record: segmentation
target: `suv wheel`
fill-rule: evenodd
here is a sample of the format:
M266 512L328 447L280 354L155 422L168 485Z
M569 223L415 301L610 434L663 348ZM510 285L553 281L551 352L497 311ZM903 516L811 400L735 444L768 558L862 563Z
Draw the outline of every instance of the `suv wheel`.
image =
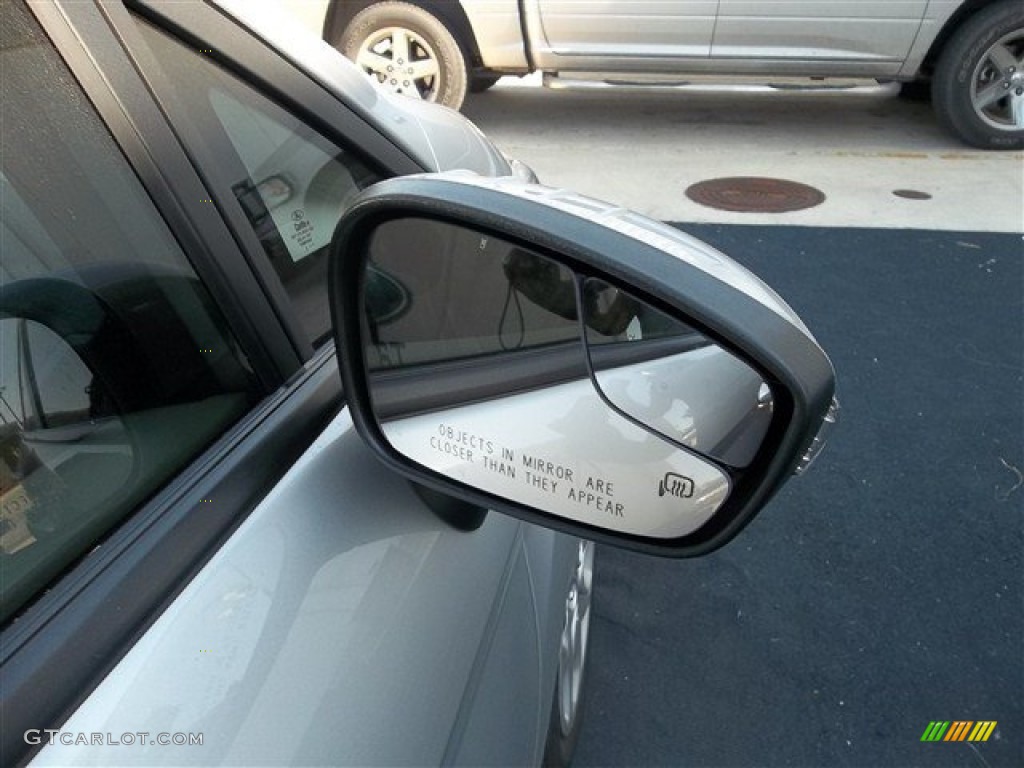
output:
M467 89L468 79L464 55L456 39L442 22L425 10L405 2L388 1L373 4L356 15L346 28L337 47L386 89L392 92L439 103L457 110L462 105Z
M1024 146L1024 8L1018 0L1006 0L988 7L973 16L954 34L939 60L933 81L933 100L940 122L949 130L971 145L985 149L1018 149Z

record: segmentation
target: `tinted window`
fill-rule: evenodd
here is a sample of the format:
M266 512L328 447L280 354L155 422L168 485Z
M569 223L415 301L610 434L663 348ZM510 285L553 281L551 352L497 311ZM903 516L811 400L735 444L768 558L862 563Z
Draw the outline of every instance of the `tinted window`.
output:
M337 221L355 193L383 177L356 153L336 145L194 49L188 48L142 21L138 24L174 90L173 118L186 127L185 138L197 147L202 145L215 163L222 194L231 194L239 203L290 297L308 339L316 345L330 338L331 323L326 290L326 252Z
M0 138L0 372L0 606L5 620L199 453L244 412L259 394L251 370L219 312L109 135L53 49L20 5L3 2L0 6L0 91L4 113Z

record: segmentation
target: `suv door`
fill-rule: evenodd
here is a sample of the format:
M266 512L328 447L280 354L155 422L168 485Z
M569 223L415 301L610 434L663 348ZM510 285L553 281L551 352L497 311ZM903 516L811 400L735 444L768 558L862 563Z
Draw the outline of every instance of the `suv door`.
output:
M683 57L707 57L710 51L718 0L678 0L666 3L661 0L632 0L626 3L609 0L582 3L575 0L532 0L524 3L527 17L538 21L531 39L545 41L547 48L537 59L538 67L556 71L561 67L571 69L585 61L591 69L605 59L609 68L622 67L622 60L667 59Z
M784 0L773 2L758 0L721 0L711 53L712 58L756 62L763 72L765 62L772 62L775 72L791 71L796 75L859 75L864 76L896 74L908 54L920 27L928 4L927 0L815 0Z

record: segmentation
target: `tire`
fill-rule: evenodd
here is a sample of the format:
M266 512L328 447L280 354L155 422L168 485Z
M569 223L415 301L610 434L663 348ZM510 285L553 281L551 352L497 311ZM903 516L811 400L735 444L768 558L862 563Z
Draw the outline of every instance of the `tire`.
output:
M565 619L560 643L559 662L543 760L545 768L564 768L570 764L582 729L584 685L593 589L593 573L594 543L587 541L579 541L576 562L566 599Z
M468 87L468 78L464 54L455 37L439 19L423 9L408 3L389 0L373 4L356 15L346 28L336 46L388 91L442 104L456 110L461 107Z
M1017 0L1003 0L973 15L951 38L938 61L933 80L933 101L940 124L968 144L983 149L1013 150L1024 147L1024 6Z

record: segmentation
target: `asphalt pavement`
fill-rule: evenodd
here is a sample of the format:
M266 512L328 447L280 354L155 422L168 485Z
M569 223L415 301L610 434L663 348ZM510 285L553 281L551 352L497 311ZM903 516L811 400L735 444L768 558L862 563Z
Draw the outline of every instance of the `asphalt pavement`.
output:
M715 554L692 561L661 560L603 547L598 554L587 710L576 766L1024 766L1024 601L1022 568L1024 491L1024 247L1020 234L685 224L680 227L722 249L766 279L800 313L834 360L843 415L828 448L806 475L792 481L736 540ZM998 725L986 743L921 742L922 734L933 720L996 720Z

